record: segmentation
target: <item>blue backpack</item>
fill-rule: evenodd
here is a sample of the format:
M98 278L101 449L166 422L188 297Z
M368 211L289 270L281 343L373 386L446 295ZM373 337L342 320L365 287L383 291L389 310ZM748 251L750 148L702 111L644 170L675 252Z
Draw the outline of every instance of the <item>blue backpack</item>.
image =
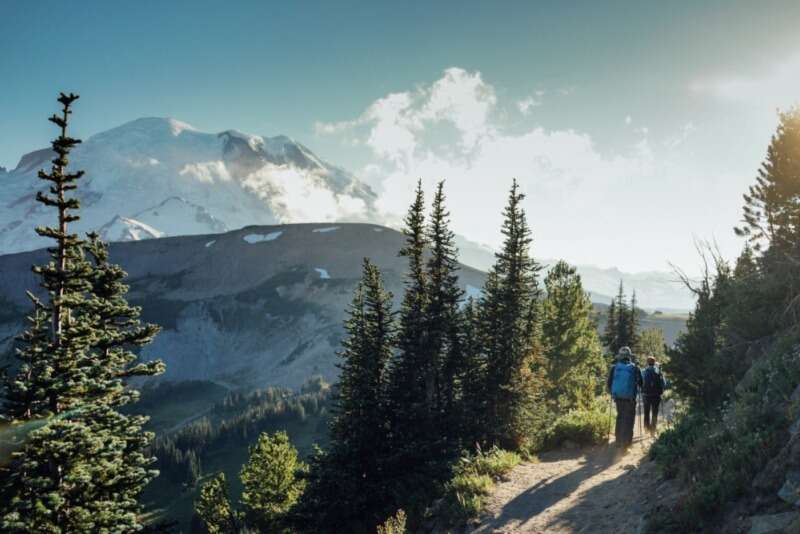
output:
M637 367L632 363L627 363L619 362L614 366L612 384L612 397L620 399L635 399L637 384L636 375Z

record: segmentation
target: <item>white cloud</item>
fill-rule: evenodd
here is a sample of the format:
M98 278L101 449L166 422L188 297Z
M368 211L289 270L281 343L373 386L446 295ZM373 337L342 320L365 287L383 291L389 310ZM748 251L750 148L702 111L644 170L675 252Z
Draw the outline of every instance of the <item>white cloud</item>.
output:
M411 90L391 93L367 106L361 115L327 129L342 137L359 137L374 156L358 173L378 191L377 207L386 223L400 225L419 178L429 195L438 181L444 179L454 230L476 242L499 246L501 215L513 177L528 195L524 203L533 227L538 255L564 258L577 263L591 263L635 268L667 268L667 259L675 260L675 250L691 250L692 231L709 227L709 217L720 217L706 208L707 189L730 183L719 179L709 185L710 174L696 170L685 157L683 144L654 137L644 125L633 129L635 139L631 144L601 149L589 133L570 128L550 129L537 124L532 113L507 126L497 90L478 73L452 67L438 80ZM694 127L689 122L675 139L685 140ZM700 205L692 206L686 191L690 191Z
M337 194L331 191L320 178L312 174L304 173L294 167L284 166L266 165L259 170L248 175L242 182L242 186L266 201L281 222L314 222L323 220L362 219L366 210L364 200L345 194Z
M689 88L693 93L709 95L720 99L737 103L742 103L756 107L765 107L773 110L777 107L783 108L797 104L800 97L800 52L778 62L766 63L766 67L759 73L729 73L696 80L690 84Z
M529 96L517 102L517 107L521 114L527 116L532 112L533 108L538 107L542 105L542 96L544 95L544 91L537 91L535 96Z
M224 162L222 161L210 161L193 164L187 164L178 172L182 176L189 176L202 183L206 183L210 184L222 182L227 182L231 180L231 176Z
M628 125L632 124L632 117L629 115L628 114L625 118L625 124Z
M447 193L453 206L460 206L452 215L456 229L477 241L497 244L501 210L512 178L517 178L530 195L526 205L538 219L561 217L559 210L566 206L571 210L592 209L615 189L625 187L630 180L645 178L653 171L653 153L645 140L632 145L623 154L605 155L599 151L588 134L572 130L550 130L532 125L520 133L507 133L498 117L498 101L494 87L483 79L480 73L450 67L439 80L411 91L392 93L373 102L359 118L318 127L318 132L362 136L376 159L362 169L361 175L380 190L378 207L389 222L399 223L411 199L414 181L421 178L425 189L430 191L438 180L448 179ZM523 106L517 103L521 113L535 104L531 101Z

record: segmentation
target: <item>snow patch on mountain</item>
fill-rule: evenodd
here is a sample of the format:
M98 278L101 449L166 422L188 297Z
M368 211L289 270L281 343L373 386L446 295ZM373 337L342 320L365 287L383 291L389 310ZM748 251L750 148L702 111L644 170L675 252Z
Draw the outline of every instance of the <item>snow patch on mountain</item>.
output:
M119 216L115 216L112 220L99 228L99 233L102 239L106 241L138 241L144 239L149 239L163 237L163 233L149 225L134 219Z
M335 231L339 229L341 227L335 226L334 227L318 228L317 228L311 231L314 233L327 233Z
M277 231L266 234L248 234L243 236L243 240L251 244L257 243L261 242L272 241L276 239L282 235L283 231Z
M319 274L320 279L329 279L331 278L327 270L322 268L315 268L315 269Z

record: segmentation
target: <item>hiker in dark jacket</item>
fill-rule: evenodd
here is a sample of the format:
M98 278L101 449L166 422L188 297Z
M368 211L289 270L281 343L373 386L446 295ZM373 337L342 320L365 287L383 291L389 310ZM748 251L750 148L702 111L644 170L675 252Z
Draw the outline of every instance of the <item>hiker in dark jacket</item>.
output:
M636 403L637 393L642 384L642 376L640 370L631 360L633 355L630 347L621 347L616 357L616 363L610 370L607 381L608 390L611 394L616 404L617 412L615 435L617 447L626 448L632 444L636 413Z
M644 414L644 428L651 434L655 434L657 428L659 407L661 402L661 398L666 386L666 381L658 366L655 358L651 356L646 360L648 365L642 373L642 395Z

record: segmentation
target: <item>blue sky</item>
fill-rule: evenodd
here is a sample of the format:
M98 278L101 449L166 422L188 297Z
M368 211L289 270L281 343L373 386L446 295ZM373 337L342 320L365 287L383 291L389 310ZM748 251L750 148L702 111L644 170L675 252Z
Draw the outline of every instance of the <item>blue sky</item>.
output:
M12 168L23 153L45 145L52 132L46 120L58 90L72 90L82 95L75 122L76 134L84 137L141 116L171 116L208 132L232 128L263 135L287 134L307 144L320 155L359 174L381 193L388 220L398 216L417 176L429 184L447 177L456 230L480 242L497 245L498 212L513 174L527 192L540 255L635 270L665 269L669 260L690 268L694 262L693 238L716 239L727 256L735 256L741 244L729 231L738 219L741 194L752 180L776 122L775 109L791 106L800 90L800 47L795 39L800 10L798 2L519 2L135 2L28 2L5 0L0 7L0 165Z

